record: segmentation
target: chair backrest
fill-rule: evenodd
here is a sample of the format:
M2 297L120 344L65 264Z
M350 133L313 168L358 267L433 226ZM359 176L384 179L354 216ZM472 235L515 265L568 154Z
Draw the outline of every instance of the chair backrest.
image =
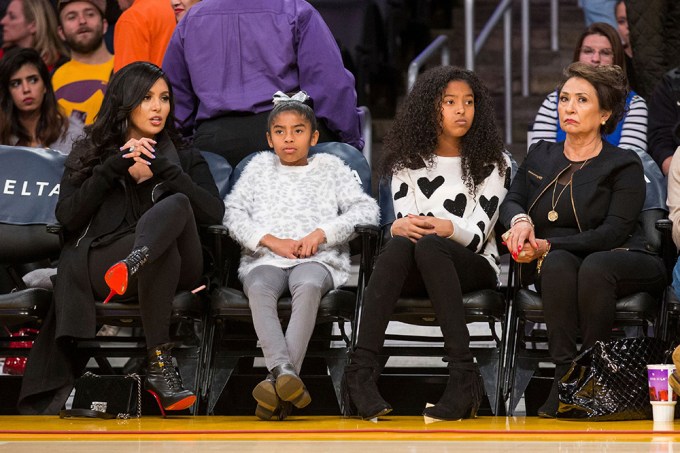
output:
M57 235L47 233L45 225L57 222L54 213L59 194L60 184L66 156L54 150L20 147L0 146L0 238L0 260L4 263L23 263L57 255L59 250L59 239Z
M201 154L208 164L209 168L219 192L220 198L224 199L230 188L230 181L233 169L225 158L217 154L206 151L201 151Z
M363 154L351 145L339 142L324 142L310 148L309 157L319 153L333 154L343 160L351 169L355 177L367 194L371 195L371 169ZM230 182L230 189L233 187L248 163L257 153L252 153L246 157L233 169Z

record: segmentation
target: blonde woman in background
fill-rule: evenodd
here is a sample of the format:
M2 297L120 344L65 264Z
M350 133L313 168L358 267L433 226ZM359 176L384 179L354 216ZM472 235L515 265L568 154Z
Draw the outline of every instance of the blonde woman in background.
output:
M69 52L57 35L57 20L55 11L48 0L12 0L8 6L5 14L0 22L3 28L3 47L0 51L0 59L4 56L5 51L10 47L35 48L51 72L68 58Z

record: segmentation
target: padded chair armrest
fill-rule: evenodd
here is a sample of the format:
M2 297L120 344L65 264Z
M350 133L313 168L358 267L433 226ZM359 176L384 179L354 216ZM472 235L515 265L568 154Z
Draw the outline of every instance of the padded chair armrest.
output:
M656 220L655 225L656 229L661 232L661 248L660 253L666 269L668 281L672 281L672 272L678 257L677 250L672 237L672 230L673 224L671 220L667 218Z
M376 225L366 224L357 224L359 225L355 225L355 232L359 234L369 234L377 236L380 231L380 227Z
M226 226L219 224L221 225L211 225L206 227L207 231L212 234L217 235L221 235L225 236L229 234L228 230Z
M64 227L60 224L47 224L46 227L47 232L53 234L61 234Z

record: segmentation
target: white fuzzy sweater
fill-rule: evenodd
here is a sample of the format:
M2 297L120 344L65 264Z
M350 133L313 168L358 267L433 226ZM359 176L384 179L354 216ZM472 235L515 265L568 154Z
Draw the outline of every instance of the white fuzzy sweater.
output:
M353 236L355 224L378 224L379 210L376 201L365 193L347 165L340 158L327 154L318 154L311 157L307 166L283 166L273 152L261 152L248 163L230 194L226 197L224 223L231 235L243 248L238 274L241 279L256 266L267 265L286 268L309 261L322 263L330 272L336 288L346 282L349 275L350 266L348 240ZM258 245L263 236L270 234L279 238L300 239L320 227L325 232L326 241L314 256L303 259L290 259L274 254L270 249Z
M494 227L498 217L498 209L510 186L510 160L505 156L507 167L504 177L500 175L498 168L494 168L490 175L477 187L476 196L472 197L464 183L460 157L443 157L435 156L434 165L416 170L405 169L393 175L391 183L395 215L398 219L409 214L420 215L427 215L449 220L453 223L454 233L450 238L487 259L496 273L500 273L498 252L494 232Z

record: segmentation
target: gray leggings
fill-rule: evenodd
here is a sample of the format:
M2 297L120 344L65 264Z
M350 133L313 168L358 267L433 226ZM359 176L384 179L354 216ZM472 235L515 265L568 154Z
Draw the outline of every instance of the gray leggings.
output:
M333 288L332 276L323 264L313 262L309 262L285 269L267 265L258 266L249 272L243 279L244 291L249 300L254 325L264 355L266 367L270 370L285 363L291 363L299 374L315 324L320 301L324 294ZM288 289L292 297L292 311L290 320L284 337L283 330L278 316L277 305L278 300Z

